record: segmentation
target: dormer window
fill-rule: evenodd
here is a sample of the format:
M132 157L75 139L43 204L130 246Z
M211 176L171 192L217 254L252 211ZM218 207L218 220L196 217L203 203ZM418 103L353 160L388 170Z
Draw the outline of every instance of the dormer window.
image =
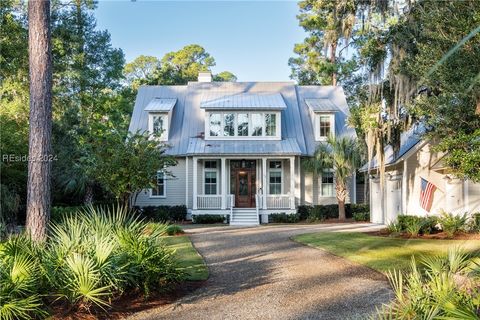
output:
M172 114L173 109L176 103L177 99L173 98L153 98L144 109L148 114L148 131L154 139L161 141L168 141L169 133L169 126Z
M157 113L150 113L149 116L149 133L153 135L155 139L157 139L161 141L167 141L168 139L168 116L167 114Z
M315 119L316 124L315 128L316 134L316 140L319 141L326 141L328 137L332 135L333 136L335 135L334 120L335 119L334 114L329 114L319 113L315 115L316 121Z
M225 112L213 111L211 112L207 112L206 117L209 121L206 121L206 139L225 139L229 138L278 140L281 138L280 129L280 112Z

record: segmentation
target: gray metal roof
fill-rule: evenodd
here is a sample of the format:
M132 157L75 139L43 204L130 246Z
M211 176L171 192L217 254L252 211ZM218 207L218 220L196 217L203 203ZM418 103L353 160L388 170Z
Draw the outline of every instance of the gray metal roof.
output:
M151 111L168 112L172 110L178 100L175 98L153 98L148 104L145 108L144 110L147 111Z
M339 111L335 115L335 128L337 136L347 135L352 136L356 133L345 125L348 114L348 108L342 88L330 86L298 86L291 82L192 82L187 85L181 86L143 86L139 88L129 129L132 132L148 130L148 113L145 109L154 98L176 98L177 101L173 110L168 141L171 146L167 153L177 156L185 156L192 152L191 139L201 136L205 130L205 110L201 108L201 102L228 96L237 95L275 96L281 98L286 107L281 110L281 129L282 141L260 140L251 141L225 140L218 144L223 145L224 150L229 149L235 154L252 154L256 153L263 154L267 151L262 151L260 145L277 154L289 154L312 155L319 142L315 141L312 122L309 110L304 99L328 99L337 106ZM206 147L203 152L210 152L211 147Z
M261 141L249 140L237 140L233 141L225 140L205 140L202 138L190 138L187 153L189 155L214 154L224 154L233 155L237 154L254 155L268 155L272 154L279 155L300 155L301 151L296 139L290 138L278 141L279 140L265 140Z
M326 98L323 98L319 99L305 99L305 102L310 109L314 112L334 112L339 111L339 109L330 99Z
M384 150L385 156L385 165L391 165L402 159L409 151L422 141L422 136L425 132L425 127L421 124L415 125L407 131L401 134L400 139L400 148L398 154L394 154L392 146L388 145ZM374 157L371 162L370 168L372 169L378 167L377 157ZM360 171L368 171L368 163L363 165Z
M219 109L223 110L227 109L232 110L232 109L241 110L282 110L287 108L287 107L280 93L275 93L254 94L248 93L232 94L218 93L220 92L212 93L208 92L202 97L202 101L200 107L204 109Z

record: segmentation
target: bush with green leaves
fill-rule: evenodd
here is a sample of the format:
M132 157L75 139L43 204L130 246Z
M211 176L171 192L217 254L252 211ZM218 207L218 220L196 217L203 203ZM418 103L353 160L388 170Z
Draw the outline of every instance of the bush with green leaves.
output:
M448 237L452 237L460 231L466 231L468 218L466 214L460 215L455 215L451 213L442 212L439 221L440 226L441 224L442 229L447 235Z
M192 218L193 223L198 224L207 224L224 223L226 219L224 215L214 214L204 214L200 215L193 215Z
M184 231L180 226L175 224L171 224L166 227L166 233L170 236L176 235L179 234L183 234L184 232Z
M272 223L295 223L299 221L299 215L297 214L288 214L284 212L282 213L273 213L268 216L269 222Z
M187 209L185 205L179 205L177 206L153 206L139 207L135 207L136 211L144 218L150 221L159 222L176 222L185 221L187 213Z
M94 208L90 206L72 215L65 216L62 221L52 224L47 241L40 246L33 245L26 237L13 237L0 245L0 313L0 319L25 319L45 313L40 310L47 310L41 297L66 301L74 308L108 307L111 300L126 291L138 290L147 295L154 291L168 290L172 284L182 280L185 274L178 265L173 251L164 244L162 238L167 232L167 226L163 224L150 225L140 219L127 209L119 206Z
M298 213L306 216L307 221L322 221L328 219L338 219L338 204L332 204L328 205L302 206L301 211L299 206ZM369 204L346 204L345 206L346 218L352 218L355 213L359 213L363 214L365 213L369 213Z
M370 216L369 212L356 212L354 213L353 214L353 220L356 221L361 221L363 222L370 221Z
M416 260L412 257L411 267L408 273L396 271L389 272L388 276L395 295L394 301L390 304L382 307L373 319L478 319L480 310L480 293L478 286L480 268L474 257L463 252L458 248L453 248L448 251L447 255L434 257L422 258L421 267L417 267Z
M395 232L405 232L412 236L416 236L420 234L430 234L438 231L437 227L438 223L438 218L434 216L425 216L425 217L410 215L400 215L398 218L398 228L401 230Z
M480 232L480 213L476 212L478 213L472 213L470 223L469 230L473 232Z
M390 233L399 233L403 231L402 228L401 224L397 221L393 221L389 223L388 222L386 230Z

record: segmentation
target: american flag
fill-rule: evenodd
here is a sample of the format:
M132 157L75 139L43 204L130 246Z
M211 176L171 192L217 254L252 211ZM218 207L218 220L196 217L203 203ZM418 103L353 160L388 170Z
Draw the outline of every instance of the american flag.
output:
M420 202L420 206L424 209L429 212L431 208L433 198L433 194L437 187L425 179L421 177L421 183Z

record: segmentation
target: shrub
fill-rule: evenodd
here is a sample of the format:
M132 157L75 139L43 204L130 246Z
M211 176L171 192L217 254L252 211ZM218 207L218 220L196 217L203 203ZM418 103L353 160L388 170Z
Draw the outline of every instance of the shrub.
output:
M398 217L398 221L401 228L401 230L406 232L410 235L413 236L417 236L420 232L424 223L422 217L415 216L413 215L401 215Z
M204 215L193 215L192 218L193 223L200 224L205 224L224 223L225 221L225 217L224 215L206 214Z
M268 216L270 224L271 223L295 223L299 221L299 215L297 214L277 213L273 213Z
M424 259L420 262L424 269L418 268L413 256L409 273L405 274L394 270L388 274L395 296L394 301L387 306L383 307L374 318L379 319L478 319L478 302L480 298L480 293L476 287L478 282L470 266L475 266L473 258L457 249L448 250L448 255Z
M71 216L84 209L86 208L83 206L73 206L67 207L55 206L57 207L52 207L51 212L51 217L50 217L52 222L59 222L63 221L64 218L67 218Z
M159 222L175 222L184 221L186 217L187 213L187 209L185 205L181 205L177 206L153 206L139 207L135 207L136 210L141 216L150 221Z
M480 212L478 213L473 213L471 216L469 227L469 230L473 232L480 232Z
M304 205L299 205L297 209L297 213L299 220L305 220L308 218L313 207L312 206Z
M438 218L435 216L429 216L420 218L421 220L421 224L420 233L423 234L431 234L436 232L437 231L438 231L437 227L438 223Z
M184 231L179 225L171 224L173 225L168 225L166 228L166 233L171 236L173 235L182 234L184 233Z
M354 221L370 221L370 216L369 212L355 212L354 214L353 212L353 217Z
M167 226L162 224L149 225L127 209L119 206L95 208L91 206L52 224L47 241L41 246L36 247L28 241L16 242L14 237L0 245L0 319L26 318L39 315L37 309L46 310L39 296L64 300L68 301L72 307L80 307L88 309L92 306L108 307L111 299L133 289L139 289L146 295L153 291L170 289L172 283L180 281L185 276L178 266L173 251L163 244L162 237L166 232ZM13 312L17 312L10 318L6 312ZM12 263L20 264L12 270ZM33 278L29 278L29 273L33 273ZM17 303L18 309L12 309Z
M369 215L370 210L370 206L367 204L346 204L346 214L347 218L352 217L356 213L368 213Z
M465 229L466 227L467 221L468 219L466 214L462 215L453 215L452 213L442 212L439 221L440 225L442 226L442 230L446 233L448 237L452 237L454 235L458 232Z
M400 223L398 222L392 221L394 222L390 222L387 226L387 231L390 233L399 233L403 231Z

